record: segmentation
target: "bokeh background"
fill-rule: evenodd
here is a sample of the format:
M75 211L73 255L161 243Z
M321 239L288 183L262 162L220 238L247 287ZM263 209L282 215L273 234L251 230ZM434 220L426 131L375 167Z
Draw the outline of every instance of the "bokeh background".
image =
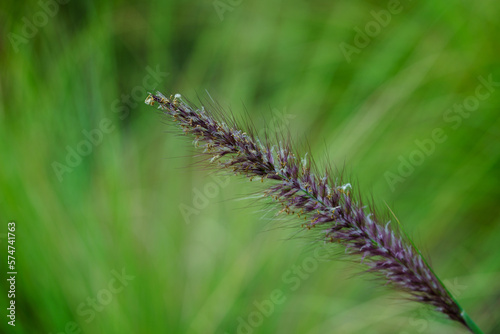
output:
M156 1L42 2L3 1L1 6L0 81L0 220L2 308L6 314L6 222L16 221L17 307L16 328L9 327L4 314L0 323L1 332L20 333L466 333L460 327L415 304L402 301L394 293L361 276L353 263L320 260L307 238L293 237L294 230L280 228L272 213L245 197L257 189L255 184L236 178L217 178L192 166L191 143L173 133L152 108L143 104L147 90L182 94L192 100L209 95L239 116L251 118L259 130L289 131L320 162L327 160L346 169L352 183L368 197L371 193L382 210L387 202L467 312L486 333L500 333L500 120L500 85L484 85L480 78L500 82L498 37L500 8L495 1L377 1ZM429 144L435 130L447 139ZM416 141L427 144L428 154L422 153ZM462 103L469 103L465 113L456 112Z

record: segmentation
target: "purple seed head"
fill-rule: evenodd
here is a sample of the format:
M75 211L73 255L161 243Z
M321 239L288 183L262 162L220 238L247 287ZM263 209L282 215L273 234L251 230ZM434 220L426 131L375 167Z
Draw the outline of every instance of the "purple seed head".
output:
M298 215L305 223L300 226L306 229L318 229L324 242L339 244L344 247L347 253L367 266L367 271L380 278L383 283L406 293L414 300L434 307L436 311L440 312L470 329L460 307L434 273L422 255L409 239L389 222L380 220L374 211L370 212L357 197L352 194L351 185L334 180L327 172L320 176L311 167L311 161L306 155L302 158L295 155L289 142L280 142L272 145L268 141L262 142L251 133L244 132L235 121L220 113L195 108L180 99L180 95L168 98L158 92L156 95L150 94L145 102L150 105L159 104L159 108L181 128L185 135L191 136L195 145L215 168L230 171L251 179L272 180L264 192L264 195L283 205L285 212Z

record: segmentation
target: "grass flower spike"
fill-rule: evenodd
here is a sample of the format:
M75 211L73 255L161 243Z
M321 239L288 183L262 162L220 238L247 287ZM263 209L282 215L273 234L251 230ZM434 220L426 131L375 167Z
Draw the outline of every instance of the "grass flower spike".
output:
M381 220L374 210L368 210L359 197L352 193L350 184L341 182L327 170L321 176L311 165L311 159L306 156L301 158L296 155L290 142L281 142L273 144L255 137L250 129L241 129L235 120L219 111L210 111L202 107L198 109L185 102L178 95L168 98L159 93L149 95L145 102L150 105L158 104L160 109L175 122L187 136L191 136L205 158L218 169L227 170L251 179L271 180L264 194L283 206L285 212L299 215L305 222L302 227L308 229L317 229L325 242L339 244L352 259L361 262L367 267L366 271L378 277L382 283L408 294L411 299L431 306L437 311L458 322L474 333L482 333L457 302L436 275L409 237L389 222Z

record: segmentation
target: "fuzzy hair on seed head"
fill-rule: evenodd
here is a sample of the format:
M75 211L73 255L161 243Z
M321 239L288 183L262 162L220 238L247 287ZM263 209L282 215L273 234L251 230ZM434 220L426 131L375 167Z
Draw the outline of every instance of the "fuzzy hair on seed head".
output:
M307 153L301 157L297 155L290 141L279 141L275 143L257 138L252 131L242 129L233 118L226 115L221 110L209 111L205 107L197 108L181 100L179 93L169 98L158 92L149 95L144 102L149 105L158 104L160 110L178 125L184 134L192 138L194 146L198 148L205 160L217 170L225 170L251 179L268 180L263 195L280 204L283 212L300 217L302 225L296 224L306 230L316 230L324 242L341 246L350 257L366 266L366 272L378 278L382 283L405 293L413 300L432 306L435 310L458 322L474 333L481 332L466 314L435 274L413 242L390 221L382 220L376 212L363 204L360 197L353 194L351 185L340 178L334 178L329 170L319 174Z

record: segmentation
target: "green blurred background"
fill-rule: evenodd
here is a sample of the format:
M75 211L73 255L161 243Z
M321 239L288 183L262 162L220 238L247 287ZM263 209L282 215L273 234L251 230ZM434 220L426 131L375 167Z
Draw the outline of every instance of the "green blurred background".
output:
M241 200L259 187L240 178L215 179L205 171L189 167L194 162L189 141L172 134L152 108L143 104L147 91L160 90L166 94L180 93L192 100L209 94L236 114L251 118L259 129L289 129L299 143L306 143L319 162L327 160L345 168L354 186L373 196L382 210L386 201L424 252L432 259L433 267L475 321L488 333L500 333L500 187L500 86L484 86L478 77L500 82L498 35L500 8L495 1L402 1L398 6L390 1L171 1L55 2L48 0L24 2L10 0L1 4L0 82L1 222L1 304L6 315L6 222L16 221L17 309L16 328L11 328L3 314L0 329L9 333L462 333L466 332L458 326L413 303L404 302L374 282L355 275L357 266L344 261L320 261L307 239L291 238L294 230L284 229L253 200ZM446 140L429 144L435 129L442 129ZM469 103L470 114L456 112L454 104ZM412 158L417 163L399 175L398 168ZM416 141L427 144L428 154L423 154ZM356 31L368 29L372 37L364 38Z

